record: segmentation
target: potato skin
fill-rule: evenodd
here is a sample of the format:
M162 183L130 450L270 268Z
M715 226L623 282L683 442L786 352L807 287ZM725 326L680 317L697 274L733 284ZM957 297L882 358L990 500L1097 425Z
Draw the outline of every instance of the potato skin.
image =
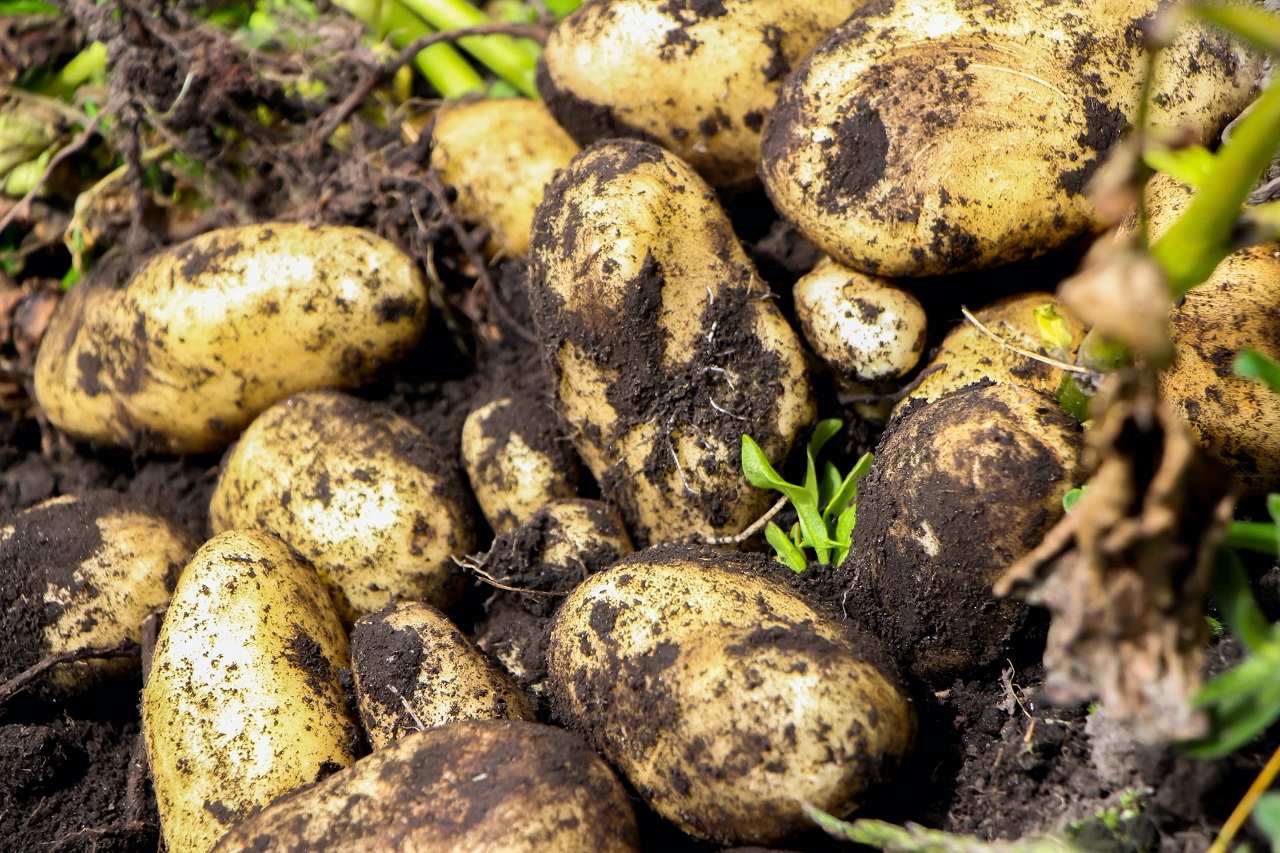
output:
M380 365L401 358L419 339L425 327L428 305L424 280L411 259L387 241L355 228L276 223L215 230L152 257L122 286L105 277L75 287L54 316L38 355L34 378L36 398L55 426L78 438L181 454L224 449L260 411L298 390L320 387L354 387L368 380Z
M1025 604L995 598L990 587L1012 563L1035 547L1063 513L1061 501L1066 492L1084 481L1078 460L1081 444L1081 427L1052 397L1024 386L994 384L969 386L913 408L893 422L875 452L875 461L859 490L858 517L848 558L840 569L850 591L846 604L849 612L863 613L914 675L935 682L1005 658L1010 639L1021 631L1028 616Z
M823 250L850 267L885 276L920 276L988 267L1037 255L1104 228L1085 192L1090 177L1123 132L1138 102L1145 59L1141 25L1158 10L1159 0L1038 0L974 4L961 0L901 0L864 6L812 51L783 86L763 133L761 177L777 208ZM1163 54L1152 123L1157 126L1187 126L1209 140L1248 102L1260 62L1219 35L1187 25L1175 47Z
M272 534L237 529L215 536L196 553L181 576L157 640L152 666L142 694L142 718L165 842L170 850L198 853L209 850L235 821L282 794L354 762L358 733L348 714L337 670L347 664L347 638L317 572L299 555Z
M609 499L619 505L634 539L644 545L695 534L737 533L768 507L770 495L747 485L739 466L741 434L749 430L773 462L781 463L801 429L814 419L814 405L801 345L752 266L710 188L685 163L651 144L616 139L587 148L553 183L535 219L529 290L535 325L549 363L557 402L575 446Z
M432 167L439 171L444 182L456 188L455 210L462 216L480 221L491 229L493 248L513 258L527 255L532 218L547 186L554 177L580 151L580 146L559 126L543 104L523 97L446 103L437 113L433 128Z
M361 720L372 746L377 750L412 731L469 719L536 719L532 706L510 676L478 650L442 612L418 602L402 602L361 618L351 631L350 650Z
M914 737L914 715L905 694L877 663L878 650L855 641L846 625L819 613L782 586L757 574L765 556L663 546L634 554L582 583L565 601L552 626L547 662L559 716L587 733L609 761L620 770L653 809L691 835L725 844L771 844L812 826L799 804L803 800L842 817L896 766Z
M391 599L420 599L446 609L457 601L463 581L451 557L474 549L475 536L469 500L455 461L436 448L423 432L385 407L333 391L309 391L274 405L255 420L225 457L209 511L213 531L252 527L276 534L311 560L323 577L345 623L381 608Z
M637 826L626 791L599 757L570 733L537 723L510 721L457 722L407 736L311 788L287 796L233 828L215 852L293 853L304 850L349 853L373 851L417 851L511 853L632 853L640 850Z
M660 4L643 0L605 0L581 6L552 31L539 61L538 88L552 114L583 145L609 137L629 137L654 142L686 161L714 186L741 187L754 184L760 157L760 133L764 118L776 99L779 85L797 61L866 0L725 0L716 3L672 2Z

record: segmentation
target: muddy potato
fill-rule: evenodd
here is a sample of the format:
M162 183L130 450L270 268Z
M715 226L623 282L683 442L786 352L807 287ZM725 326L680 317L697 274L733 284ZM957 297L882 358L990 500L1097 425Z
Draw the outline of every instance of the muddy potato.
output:
M553 414L541 401L525 397L504 397L485 404L469 414L462 428L461 447L464 466L481 511L496 534L505 534L552 500L576 497L579 471L576 455L567 441L561 438Z
M980 268L1032 257L1104 228L1085 192L1090 178L1126 128L1138 102L1146 61L1142 26L1158 9L1160 0L1025 0L974 4L961 0L903 0L865 5L813 50L784 85L764 129L761 176L778 209L829 255L854 268L884 276L917 276ZM1247 103L1260 63L1220 35L1187 25L1176 46L1162 54L1150 121L1156 126L1189 127L1209 141Z
M523 97L446 103L436 115L432 133L431 163L446 183L456 188L455 210L464 217L480 221L491 230L493 248L509 256L524 256L528 251L531 221L546 188L558 170L564 168L580 149L577 143L559 126L543 104Z
M635 541L649 544L690 535L738 533L768 507L770 496L747 485L739 466L741 434L749 430L775 464L786 456L800 430L814 419L814 404L799 339L770 299L771 292L756 273L710 188L683 162L653 145L616 139L587 148L553 183L535 219L530 278L532 313L550 365L557 402L578 451L610 499L619 505Z
M151 611L162 608L168 601L179 574L198 544L187 530L113 491L96 491L84 495L58 497L26 510L0 526L0 634L9 639L12 665L0 673L0 681L9 679L49 654L88 648L113 648L127 639L141 641L141 624ZM57 692L76 691L105 675L137 668L136 661L94 659L60 664L48 673L45 684Z
M347 624L395 599L422 600L445 609L456 602L463 580L452 558L472 550L475 536L469 500L455 461L439 450L423 432L385 407L332 391L309 391L276 404L255 420L225 457L210 505L210 523L215 532L240 527L265 530L281 537L313 563L325 581L341 616Z
M760 159L760 134L764 119L776 99L778 87L794 65L865 0L728 0L712 3L680 2L660 4L646 0L606 0L582 6L552 31L539 62L538 87L552 114L583 145L609 137L629 137L654 142L686 161L714 186L739 187L754 183Z
M150 258L122 285L105 275L75 287L56 312L39 352L34 381L36 398L54 425L77 438L133 447L154 447L173 454L223 449L261 410L299 390L321 387L354 387L368 380L381 364L399 359L417 342L425 327L428 306L424 281L411 259L389 242L359 229L277 223L215 230Z
M361 721L372 745L376 750L408 733L458 721L486 719L536 719L532 706L511 677L479 651L442 612L419 602L402 602L361 618L354 626L350 640L351 659Z
M725 843L773 843L812 826L799 803L803 801L842 817L891 772L912 742L915 718L907 697L882 666L875 642L852 634L847 624L820 614L784 587L758 574L766 558L702 548L684 549L662 546L632 555L580 584L557 613L551 630L548 663L558 715L587 734L656 812L692 835Z
M142 720L164 838L168 850L198 853L209 850L238 819L290 790L315 781L354 761L358 733L348 714L337 671L348 664L346 635L316 570L276 536L256 531L236 530L217 535L197 552L182 573L158 637L152 666L142 694Z
M859 489L858 516L849 556L840 571L850 576L847 610L863 614L918 677L939 680L1005 658L1010 640L1022 630L1028 614L1025 604L995 598L990 587L1007 567L1034 548L1061 515L1064 494L1084 480L1078 461L1081 442L1080 426L1051 396L1020 385L996 384L970 386L911 409L893 423L876 450L874 463Z
M535 850L550 853L627 853L640 850L638 832L628 795L606 764L579 739L561 730L529 721L460 721L403 737L311 788L287 796L237 825L215 849L216 853L288 853L303 850L349 853L373 851L416 851L518 853Z
M925 369L934 368L907 397L894 408L895 415L914 405L935 400L948 393L970 385L987 382L1016 384L1054 394L1061 382L1062 370L1004 347L968 320L963 320L946 336ZM1043 339L1034 313L1039 307L1049 305L1061 317L1071 337L1070 352L1073 356L1086 334L1082 323L1069 312L1052 293L1032 292L1004 297L974 312L974 317L991 332L1021 350L1039 353L1043 351Z

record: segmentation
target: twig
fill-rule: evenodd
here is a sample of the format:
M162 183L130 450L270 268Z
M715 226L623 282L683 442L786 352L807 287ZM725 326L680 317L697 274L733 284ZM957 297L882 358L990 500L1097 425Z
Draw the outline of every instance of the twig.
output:
M1227 853L1230 843L1248 818L1262 795L1268 790L1280 771L1280 748L1277 748L1230 815L1219 834L1207 853Z
M11 208L0 220L0 232L4 231L19 215L27 215L31 203L57 167L66 159L83 148L96 133L101 122L107 113L103 112L95 116L77 138L53 155L40 177L18 203Z
M735 535L724 537L703 537L707 544L716 545L739 544L754 535L776 516L786 504L789 499L784 495L763 515L740 533Z
M910 382L895 391L883 394L867 394L844 396L839 397L840 402L845 404L860 403L899 402L918 389L927 377L947 366L944 362L931 365L923 370Z
M1064 371L1088 375L1093 372L1086 368L1065 362L1014 346L1003 339L980 322L967 308L962 306L961 309L963 316L983 333L1003 348L1030 359L1055 367Z
M23 690L49 670L60 664L92 659L136 658L140 656L140 648L136 642L127 639L116 646L109 648L84 648L52 653L0 686L0 706Z
M473 573L483 582L496 588L511 592L537 596L554 597L568 594L567 593L541 590L527 589L506 585L493 578L491 574L486 571L481 564L469 558L460 559L453 557L453 561L462 568Z

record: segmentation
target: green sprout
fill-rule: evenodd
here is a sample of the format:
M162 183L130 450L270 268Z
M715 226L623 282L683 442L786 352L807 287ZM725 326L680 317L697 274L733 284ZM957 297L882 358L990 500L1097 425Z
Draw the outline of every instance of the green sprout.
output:
M856 519L857 480L869 470L873 458L871 453L864 454L847 475L842 476L834 464L826 462L819 473L816 458L824 445L844 426L840 419L827 419L818 423L807 446L807 465L804 483L799 486L785 481L771 465L760 446L748 435L742 435L742 464L745 477L754 487L781 492L791 503L799 518L789 535L771 520L765 528L766 539L775 550L778 559L798 573L803 571L809 563L803 549L812 548L819 562L825 565L840 564L847 556Z

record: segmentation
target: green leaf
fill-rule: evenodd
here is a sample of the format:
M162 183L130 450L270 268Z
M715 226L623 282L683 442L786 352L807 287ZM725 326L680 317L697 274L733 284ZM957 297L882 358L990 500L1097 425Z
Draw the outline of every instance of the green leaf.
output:
M856 504L851 502L838 518L835 532L836 552L834 560L835 565L842 564L847 556L851 546L851 537L856 524Z
M1209 737L1186 745L1183 750L1192 757L1201 758L1217 757L1231 753L1253 740L1280 717L1280 666L1273 671L1260 677L1260 684L1256 690L1232 697L1208 708L1213 734Z
M806 813L825 833L836 839L865 845L892 853L1069 853L1078 849L1070 843L1056 838L1032 838L1013 841L984 841L972 836L958 835L909 823L901 826L874 819L841 820L807 803L800 803Z
M1221 611L1224 621L1252 654L1264 654L1270 651L1280 654L1270 625L1254 598L1248 577L1236 553L1228 548L1220 548L1217 553L1212 589L1214 599Z
M806 492L798 495L788 495L799 518L799 522L808 544L814 548L818 561L829 565L833 544L828 536L827 530L817 507L816 500Z
M1260 6L1244 3L1202 3L1189 3L1186 9L1206 22L1231 34L1274 56L1280 57L1280 17Z
M1065 512L1070 512L1080 500L1083 496L1088 486L1082 486L1070 490L1064 495L1062 503Z
M57 7L39 0L0 0L0 16L11 16L45 14L55 15L60 13Z
M827 509L832 498L839 490L842 484L840 473L836 466L828 461L824 466L819 482L819 506L824 507L824 518L829 516Z
M858 461L846 477L824 509L824 516L829 517L842 512L846 506L856 500L857 494L857 480L868 473L875 456L871 453L865 453Z
M1056 398L1063 409L1077 420L1083 423L1089 419L1089 408L1092 397L1081 389L1071 372L1064 371L1058 387L1055 393Z
M830 439L837 435L843 426L843 421L839 419L824 419L816 425L808 444L808 452L816 459L823 447L828 443Z
M1251 349L1244 349L1239 353L1232 366L1233 371L1236 375L1257 380L1268 386L1273 393L1280 394L1280 364L1267 356Z
M1261 796L1254 808L1252 816L1255 823L1270 843L1274 850L1280 850L1280 791L1272 791Z
M1276 556L1280 556L1280 545L1277 541L1277 525L1273 522L1230 521L1227 525L1227 547Z
M1211 176L1216 156L1203 146L1194 145L1173 149L1160 145L1150 145L1143 153L1143 160L1153 170L1166 173L1183 183L1193 188L1198 188Z
M1040 336L1040 342L1046 352L1061 360L1069 359L1073 336L1064 319L1056 310L1052 303L1046 303L1035 307L1033 314Z
M785 532L775 522L770 522L766 525L765 532L766 539L776 552L778 559L798 573L804 571L807 566L807 562L801 550L795 546Z
M755 441L745 434L742 438L742 464L745 477L755 487L779 491L789 498L798 515L804 536L816 553L820 562L829 563L832 544L828 538L825 526L817 509L816 492L816 478L813 492L783 480L766 458L763 451Z
M757 443L750 436L743 434L742 439L742 466L744 475L750 484L758 488L779 491L787 494L787 488L794 488L777 473Z

